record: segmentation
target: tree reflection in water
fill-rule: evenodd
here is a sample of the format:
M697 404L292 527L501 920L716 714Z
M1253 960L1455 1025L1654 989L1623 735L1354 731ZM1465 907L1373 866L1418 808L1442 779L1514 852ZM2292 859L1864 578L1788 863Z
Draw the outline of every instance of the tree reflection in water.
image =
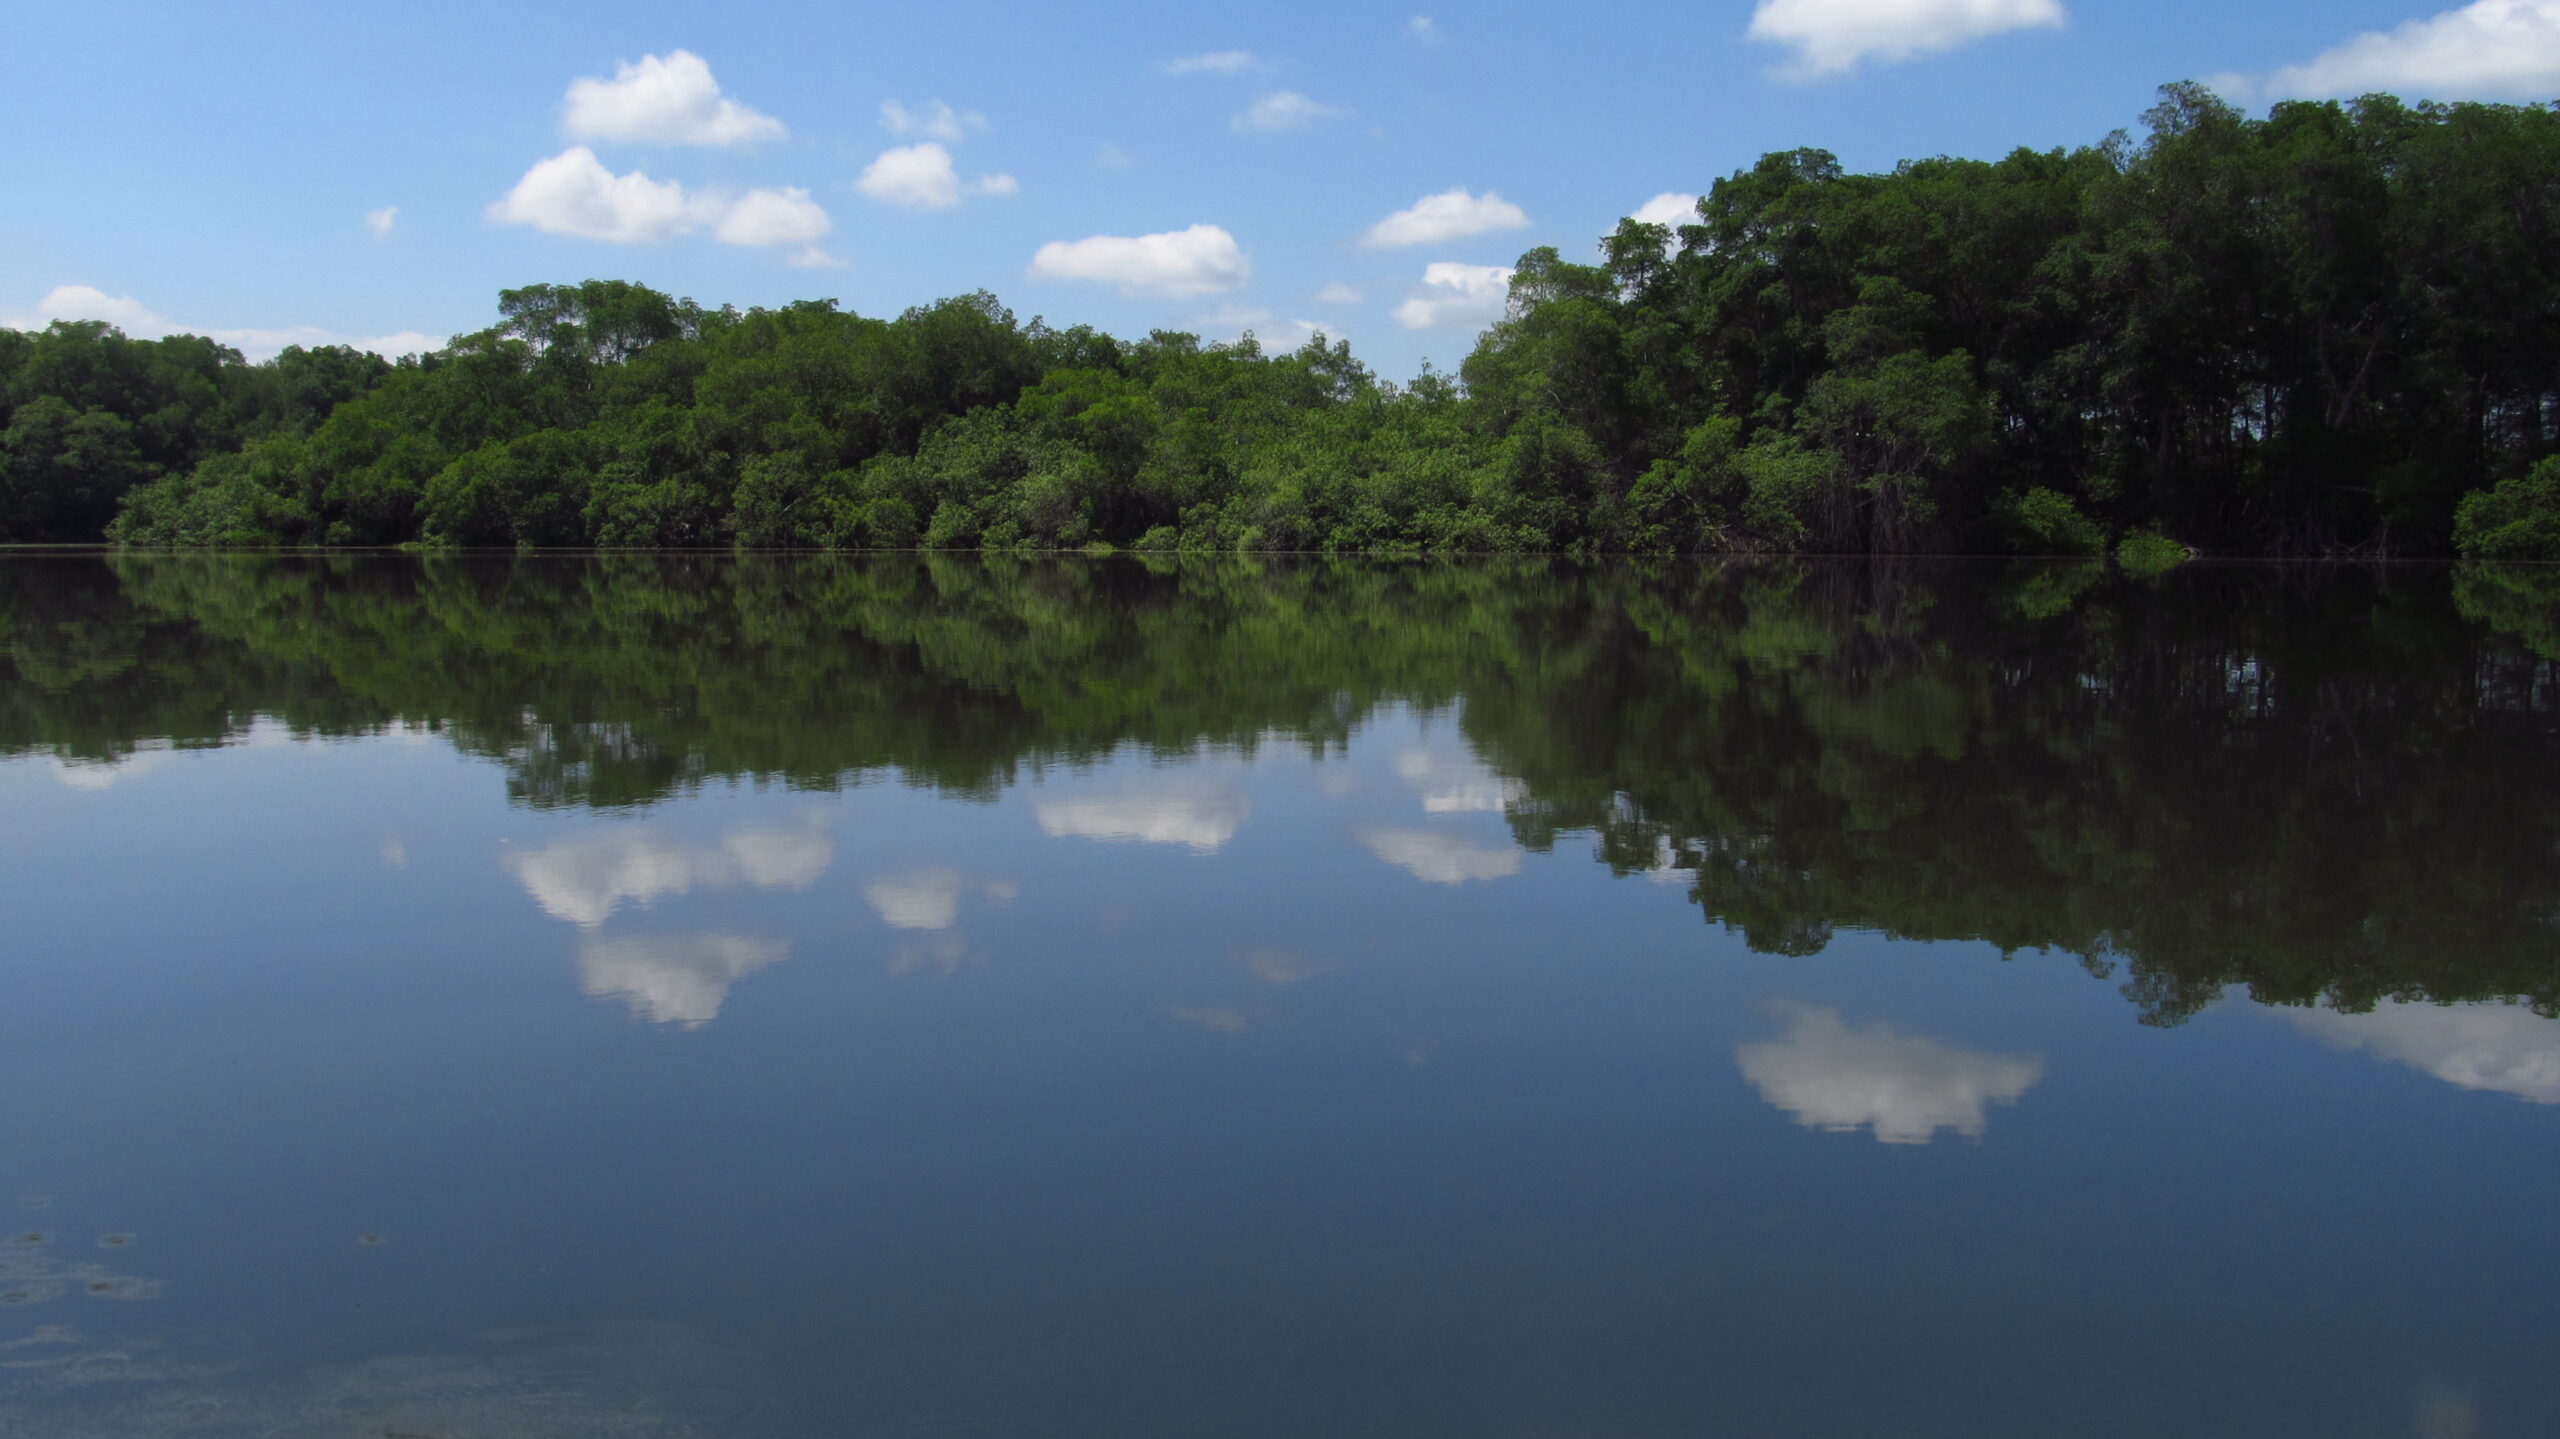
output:
M1459 747L1407 756L1402 777L1449 807L1501 810L1524 848L1587 840L1612 870L1684 882L1704 915L1767 954L1812 954L1841 929L2063 950L2121 983L2149 1022L2175 1023L2236 984L2269 1003L2508 999L2560 1012L2560 578L2547 572L2202 565L2143 580L2100 567L1895 562L1638 564L877 557L309 557L21 556L0 564L0 755L44 755L87 783L172 748L237 742L263 719L309 737L425 729L499 766L520 805L638 807L729 776L826 791L881 773L960 795L990 796L1025 773L1136 746L1175 761L1281 743L1328 753L1383 705L1453 713ZM1053 833L1217 846L1241 816L1241 798L1177 774L1146 795L1075 797L1041 813ZM688 882L779 882L762 854L684 857ZM1498 851L1424 855L1405 844L1392 861L1455 884L1502 862Z

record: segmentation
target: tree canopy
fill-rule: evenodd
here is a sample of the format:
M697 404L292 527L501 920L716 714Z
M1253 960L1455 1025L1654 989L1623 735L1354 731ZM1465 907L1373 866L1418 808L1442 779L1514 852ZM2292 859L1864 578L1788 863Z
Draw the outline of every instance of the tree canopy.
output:
M608 280L503 291L497 324L395 367L346 350L293 350L261 366L200 338L133 341L92 323L0 338L0 539L166 546L311 545L1286 550L1409 552L1461 550L2130 553L2437 553L2560 559L2560 471L2538 470L2560 439L2560 112L2549 106L2288 102L2255 119L2184 83L2144 116L2144 135L1987 161L1938 157L1857 175L1820 150L1779 152L1715 183L1684 226L1624 222L1585 264L1546 247L1520 257L1505 309L1457 373L1386 384L1324 336L1286 354L1165 331L1137 340L1019 320L984 292L873 319L818 301L739 312Z

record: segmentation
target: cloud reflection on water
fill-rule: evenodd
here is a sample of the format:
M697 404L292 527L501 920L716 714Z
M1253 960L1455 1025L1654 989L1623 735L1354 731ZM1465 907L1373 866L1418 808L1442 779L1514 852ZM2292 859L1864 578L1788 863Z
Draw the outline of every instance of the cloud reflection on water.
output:
M1471 755L1417 745L1400 751L1395 764L1400 777L1419 794L1426 813L1502 812L1526 800L1528 789L1521 781L1501 775Z
M2287 1020L2325 1042L2342 1049L2361 1050L2413 1068L2460 1088L2501 1092L2538 1104L2560 1104L2560 1024L2517 1006L2495 1004L2435 1005L2418 1002L2387 1002L2368 1013L2352 1014L2323 1009L2283 1010Z
M580 942L578 960L583 992L597 998L623 998L637 1018L698 1029L717 1017L731 986L752 973L788 958L790 941L707 933L609 939L589 937Z
M1203 853L1213 852L1231 839L1251 812L1244 794L1227 786L1196 782L1172 782L1137 788L1115 795L1046 799L1034 803L1034 814L1043 832L1053 837L1077 837L1109 841L1181 844Z
M1943 1128L1977 1139L1985 1132L1987 1105L2014 1103L2043 1077L2043 1059L1961 1048L1878 1024L1852 1029L1832 1009L1785 1005L1778 1009L1790 1022L1778 1039L1737 1046L1737 1058L1744 1075L1764 1099L1808 1127L1839 1133L1871 1128L1876 1139L1887 1144L1926 1144Z
M1517 848L1480 846L1449 834L1384 826L1363 831L1359 837L1378 858L1403 869L1425 882L1452 885L1503 878L1517 873L1522 863Z
M938 931L950 928L957 921L961 902L973 890L989 900L1001 903L1017 898L1021 887L1011 880L976 880L957 870L944 867L929 867L881 877L863 889L864 897L887 926L900 929Z
M710 847L681 845L640 831L611 831L505 856L503 861L540 907L556 918L591 929L600 925L625 902L645 905L667 895L685 893L695 887L720 888L743 883L761 888L805 888L823 874L833 859L832 841L816 828L738 829Z

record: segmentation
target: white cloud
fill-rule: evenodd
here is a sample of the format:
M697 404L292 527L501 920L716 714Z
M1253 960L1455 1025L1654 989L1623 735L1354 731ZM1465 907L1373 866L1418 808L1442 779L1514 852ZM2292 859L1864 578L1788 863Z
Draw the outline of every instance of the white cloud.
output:
M1339 281L1332 281L1324 285L1315 295L1317 302L1325 304L1357 304L1363 297L1362 292L1349 284Z
M1244 111L1232 118L1230 127L1236 130L1268 133L1304 129L1321 120L1350 113L1345 109L1320 103L1299 92L1285 90L1268 93L1259 97Z
M1784 1006L1790 1024L1781 1039L1737 1046L1737 1059L1744 1075L1765 1100L1808 1127L1837 1132L1871 1129L1878 1141L1890 1144L1927 1144L1941 1128L1974 1138L1983 1135L1989 1103L2013 1104L2043 1077L2043 1060L2033 1055L2008 1055L1960 1048L1879 1025L1851 1030L1833 1009Z
M578 960L583 991L591 997L617 997L626 1001L637 1018L697 1029L717 1017L730 987L742 978L789 957L790 943L719 934L699 934L612 939L588 938L580 943Z
M501 223L530 225L545 232L618 243L659 242L707 227L720 242L748 246L800 245L791 262L808 266L839 263L814 244L833 229L828 213L800 187L754 188L735 198L688 192L680 182L653 180L643 171L615 175L587 147L579 146L533 165L508 195L488 208L489 218Z
M365 212L364 225L369 235L378 240L387 238L393 233L399 212L397 206L388 206Z
M1699 195L1683 192L1662 192L1631 213L1630 218L1642 223L1668 226L1676 230L1682 226L1700 223L1697 208Z
M720 206L688 194L677 181L655 181L639 170L616 176L586 146L577 146L533 165L506 196L488 208L488 217L501 223L530 225L545 232L622 243L664 240L718 218Z
M1438 44L1446 37L1433 18L1427 15L1414 15L1407 21L1406 30L1409 36L1425 44Z
M1031 263L1031 273L1038 277L1088 280L1114 284L1127 296L1150 295L1178 298L1227 292L1242 286L1251 276L1250 262L1230 233L1217 225L1197 224L1183 230L1130 237L1102 235L1071 242L1052 242L1041 247Z
M1392 248L1441 243L1497 230L1526 228L1531 222L1521 209L1490 191L1478 197L1462 187L1427 196L1378 222L1365 233L1362 243L1373 248Z
M1230 840L1250 813L1250 804L1241 792L1211 784L1186 783L1151 786L1115 795L1038 801L1033 808L1042 831L1050 836L1184 845L1203 853L1214 851Z
M451 337L410 330L404 330L387 335L371 337L345 342L358 349L366 350L390 359L397 359L405 355L426 353L442 349Z
M170 323L131 296L111 296L94 287L85 285L62 285L48 291L31 314L10 317L11 328L37 329L58 320L103 321L136 338L155 338L173 331Z
M539 906L554 917L592 930L624 903L649 904L666 895L687 893L692 887L719 888L743 883L761 888L804 888L821 876L832 861L832 842L815 829L749 829L730 833L715 847L684 846L632 831L611 831L534 850L508 854L503 861Z
M2560 93L2560 0L2479 0L2471 5L2404 23L2391 31L2362 33L2300 65L2283 68L2267 79L2265 89L2275 97L2338 98L2388 91L2412 98L2542 100Z
M1167 1016L1178 1022L1213 1033L1242 1033L1250 1029L1250 1017L1240 1010L1225 1007L1171 1006L1166 1009Z
M1197 74L1232 75L1261 67L1261 61L1247 50L1226 50L1195 55L1166 62L1159 66L1160 73L1169 76L1181 76Z
M747 246L808 245L826 236L833 226L825 210L811 199L807 190L791 187L776 189L762 188L751 190L727 208L715 228L715 237L722 242Z
M40 329L58 320L105 321L133 338L151 339L173 334L196 334L238 350L251 361L262 361L293 345L308 347L343 345L391 358L442 348L447 338L409 330L376 337L350 338L313 325L279 328L224 328L189 325L167 319L129 295L115 297L88 285L63 285L48 291L32 312L0 316L0 325L22 329Z
M911 109L896 99L882 101L880 109L882 127L898 137L919 136L955 144L969 134L983 132L990 127L983 113L957 110L939 99Z
M1471 756L1418 746L1400 751L1396 761L1397 772L1421 797L1423 809L1429 813L1502 812L1527 798L1527 787L1520 781L1500 775Z
M957 921L961 900L973 891L992 901L1005 902L1019 896L1019 885L1007 880L977 881L954 869L934 867L885 876L864 888L865 899L891 928L937 931L951 927Z
M1848 71L1867 59L1893 64L2012 30L2063 26L2067 15L2058 0L1761 0L1746 31L1750 39L1795 47L1798 56L1782 73L1800 79Z
M1426 267L1421 289L1394 310L1394 317L1409 330L1459 323L1482 326L1500 317L1504 308L1513 271L1507 267L1435 261Z
M1507 846L1496 848L1481 846L1441 833L1395 828L1378 828L1361 832L1360 839L1383 861L1402 868L1425 882L1454 885L1475 881L1488 881L1516 874L1522 864L1518 849Z
M781 138L787 133L783 123L724 97L705 60L680 48L663 59L654 55L619 65L612 81L585 77L570 84L563 124L572 138L648 143L723 146Z
M915 209L942 209L958 204L965 195L1009 195L1018 192L1018 184L1010 175L992 174L964 186L947 149L940 143L928 141L888 150L872 161L855 184L858 190L876 200Z
M1099 168L1107 170L1126 170L1134 164L1133 157L1116 145L1106 142L1099 145L1096 151L1094 163Z
M2541 1104L2560 1104L2560 1024L2520 1007L2494 1004L2439 1006L2421 1003L2387 1003L2366 1014L2347 1014L2325 1009L2283 1010L2290 1022L2339 1048L2362 1050L2407 1065L2460 1088L2501 1092Z

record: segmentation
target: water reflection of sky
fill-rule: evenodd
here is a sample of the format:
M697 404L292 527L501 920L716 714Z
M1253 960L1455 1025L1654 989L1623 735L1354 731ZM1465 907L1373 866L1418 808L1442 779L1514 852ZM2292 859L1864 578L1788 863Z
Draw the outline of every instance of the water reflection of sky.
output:
M1847 934L1817 956L1751 955L1672 885L1612 877L1576 835L1532 851L1511 828L1525 796L1440 716L1390 711L1321 759L1288 744L1053 767L991 797L945 798L883 778L836 795L729 785L627 813L510 808L489 765L410 740L158 752L94 785L38 760L0 765L0 861L12 912L0 1068L0 1164L57 1235L136 1234L111 1269L157 1296L114 1306L71 1291L1 1310L0 1432L303 1432L352 1416L375 1432L579 1432L580 1405L646 1401L705 1432L1253 1433L2537 1433L2556 1410L2537 1377L2560 1314L2541 1199L2559 1177L2560 1027L2515 1008L2391 1005L2362 1016L2226 1004L2162 1031L2068 958ZM75 1273L58 1242L25 1282Z

